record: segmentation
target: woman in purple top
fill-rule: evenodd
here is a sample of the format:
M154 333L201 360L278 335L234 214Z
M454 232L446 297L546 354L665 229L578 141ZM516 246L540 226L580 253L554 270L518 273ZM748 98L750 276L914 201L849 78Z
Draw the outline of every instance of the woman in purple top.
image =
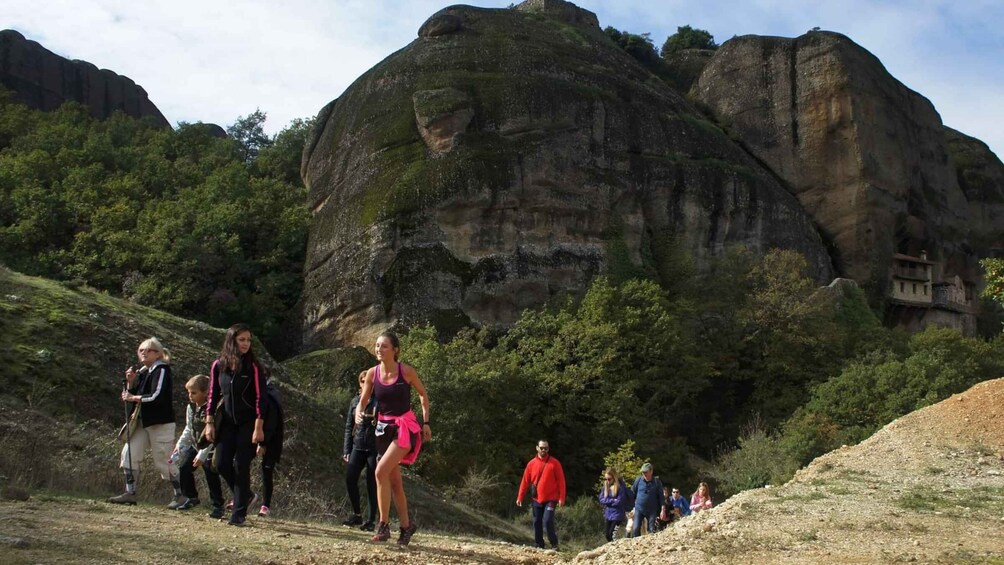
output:
M373 541L386 541L390 538L389 516L392 494L400 522L399 545L407 545L417 528L416 524L409 518L400 465L413 463L416 459L423 441L430 441L432 436L430 424L430 402L426 391L414 368L398 361L400 351L399 338L394 334L386 331L377 338L375 349L378 365L368 370L355 414L355 421L361 424L364 417L363 410L372 395L376 396L377 406L376 446L379 457L376 470L377 492L380 521ZM417 391L421 399L423 418L421 426L411 408L411 388Z

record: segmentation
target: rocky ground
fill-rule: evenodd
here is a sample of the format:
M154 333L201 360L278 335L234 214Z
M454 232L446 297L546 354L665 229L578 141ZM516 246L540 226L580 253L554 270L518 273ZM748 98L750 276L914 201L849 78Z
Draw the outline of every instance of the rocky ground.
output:
M436 564L573 563L690 564L717 563L950 563L1004 565L1004 379L997 379L895 421L864 442L820 457L784 486L747 491L700 515L695 515L658 534L615 542L574 556L498 542L419 531L409 548L371 543L363 532L338 526L253 516L246 528L234 528L208 518L203 511L171 512L147 505L121 508L94 500L38 495L23 501L5 499L0 504L0 560L4 563L254 563L258 564L373 563Z

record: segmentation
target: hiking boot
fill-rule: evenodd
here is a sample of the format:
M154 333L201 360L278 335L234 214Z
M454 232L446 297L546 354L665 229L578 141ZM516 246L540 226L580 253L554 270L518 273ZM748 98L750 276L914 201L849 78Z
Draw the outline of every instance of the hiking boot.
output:
M129 493L127 492L122 494L108 498L106 502L117 504L136 505L136 495L133 493Z
M224 507L220 506L214 506L208 516L213 519L222 519L225 513Z
M271 516L270 515L270 510L268 506L262 505L258 513L258 516L265 517Z
M177 510L182 511L191 509L200 504L200 499L196 497L197 498L190 498L186 499L183 503L176 508Z
M359 530L364 531L371 532L375 530L375 525L374 521L370 520L368 520L360 526Z
M407 546L410 542L411 538L418 528L416 523L413 519L410 524L407 528L400 528L399 538L396 543L401 546Z
M372 536L371 541L378 542L384 542L390 539L390 528L388 523L384 522L380 522L376 532L374 536Z
M228 522L228 525L234 526L241 527L245 526L246 521L245 517L241 516L231 516L231 518Z
M176 510L180 506L186 502L189 499L183 495L176 495L174 499L166 507L171 510Z
M342 525L352 527L350 526L355 526L363 524L363 520L359 514L354 514L347 519L342 522Z

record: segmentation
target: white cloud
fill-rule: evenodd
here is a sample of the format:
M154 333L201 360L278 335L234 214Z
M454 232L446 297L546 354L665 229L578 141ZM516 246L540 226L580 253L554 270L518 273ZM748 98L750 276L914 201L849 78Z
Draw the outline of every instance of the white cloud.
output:
M424 0L292 0L285 2L258 0L229 0L156 2L145 0L5 0L0 27L13 28L51 50L69 58L82 59L128 76L142 86L170 121L207 121L225 125L260 108L269 114L268 130L275 132L294 118L312 116L369 68L413 40L422 21L451 2ZM809 3L798 0L756 0L721 2L673 0L582 0L577 4L598 14L601 26L611 25L637 33L650 32L657 46L681 24L710 30L719 42L744 34L796 36L816 26L845 34L877 56L895 77L933 101L946 124L983 140L999 153L1004 151L1004 134L997 125L1004 121L1004 72L999 61L1004 59L1004 4L996 0L920 0L908 3L878 0ZM484 7L505 7L509 0L477 2Z

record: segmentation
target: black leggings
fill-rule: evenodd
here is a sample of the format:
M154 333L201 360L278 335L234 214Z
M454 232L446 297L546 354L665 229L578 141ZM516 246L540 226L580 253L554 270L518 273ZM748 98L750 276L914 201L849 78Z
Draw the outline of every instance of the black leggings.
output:
M267 507L270 507L272 499L274 483L274 478L275 462L270 460L266 454L261 463L261 473L263 489L263 499L262 504ZM249 509L252 511L255 509Z
M375 473L377 455L375 451L361 450L355 449L351 452L346 469L346 486L354 514L361 515L361 505L358 481L364 467L366 468L366 483L369 505L369 522L375 522L377 514L377 492Z
M256 447L251 441L254 428L254 419L237 426L224 415L225 420L221 426L220 435L216 448L218 460L218 473L223 477L234 496L233 517L246 517L251 497L250 484L250 465L255 455Z
M622 520L607 520L606 522L605 537L608 542L613 541L615 533L617 528L625 522Z

